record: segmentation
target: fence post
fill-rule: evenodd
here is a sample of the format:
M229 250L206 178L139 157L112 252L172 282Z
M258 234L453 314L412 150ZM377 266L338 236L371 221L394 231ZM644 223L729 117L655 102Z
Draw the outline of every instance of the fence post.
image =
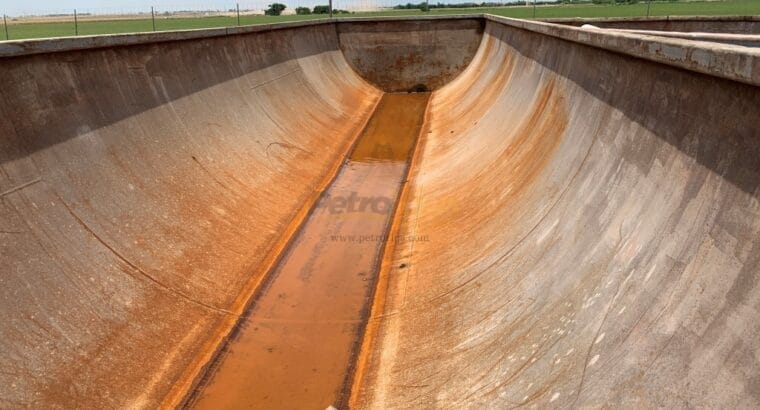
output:
M9 40L9 34L6 15L3 15L4 28L6 40Z
M331 0L329 0L329 6L328 4L329 10L329 17L332 18L333 18L333 1Z
M152 6L151 6L151 13L152 29L155 33L156 30L155 17L154 7Z
M651 0L648 0L647 5L647 15L646 15L648 19L650 16L650 10Z
M239 3L236 3L237 22L237 25L240 26L240 10Z
M77 11L78 10L74 9L74 18L75 32L75 36L78 36L78 24Z

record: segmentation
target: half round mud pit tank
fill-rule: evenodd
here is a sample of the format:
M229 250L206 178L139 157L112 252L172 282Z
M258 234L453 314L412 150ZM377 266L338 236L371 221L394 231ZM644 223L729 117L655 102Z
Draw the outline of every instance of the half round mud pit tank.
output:
M760 52L744 46L472 15L465 18L338 20L233 29L0 43L0 336L0 407L145 407L373 408L554 406L559 407L760 407Z

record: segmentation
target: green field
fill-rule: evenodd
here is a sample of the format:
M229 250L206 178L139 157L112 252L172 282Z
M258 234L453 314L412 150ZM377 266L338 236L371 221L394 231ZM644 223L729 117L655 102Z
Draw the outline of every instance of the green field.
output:
M627 5L540 5L534 9L532 6L515 6L492 8L442 9L434 9L428 12L422 12L418 10L392 10L380 12L343 14L339 16L437 15L475 13L485 13L520 18L541 18L576 17L616 17L647 16L647 2L643 0L639 3ZM650 16L705 15L760 15L760 0L727 0L723 1L711 1L651 2ZM6 27L10 40L36 38L70 36L76 35L73 19L69 22L39 23L15 23L11 21ZM149 19L132 19L128 20L79 21L78 28L78 35L108 34L153 31L153 22ZM156 17L155 24L158 31L237 26L237 18L216 15L215 17L181 18ZM241 25L246 25L305 20L326 17L322 15L307 15L305 16L241 16ZM6 39L5 29L0 34L0 40Z

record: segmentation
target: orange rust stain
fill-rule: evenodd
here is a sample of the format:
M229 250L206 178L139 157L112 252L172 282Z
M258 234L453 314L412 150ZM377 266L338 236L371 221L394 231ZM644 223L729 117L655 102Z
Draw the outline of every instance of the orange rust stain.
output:
M419 186L410 186L402 191L399 211L390 232L401 237L422 232L436 238L457 238L461 233L456 221L468 219L476 226L487 221L497 210L505 213L505 219L514 218L520 198L542 173L562 139L568 122L564 99L553 78L545 82L537 93L530 112L516 127L504 136L511 141L506 148L491 164L479 165L481 172L475 183L463 186L455 184L456 176L452 176L449 184L443 187L426 187L427 191L438 191L425 197L429 207L419 208ZM409 266L425 265L427 270L435 271L436 267L453 264L439 250L426 249L426 245L438 248L440 244L420 242L411 256L408 249L397 246L386 249L379 276L377 289L351 390L350 405L359 409L372 393L372 387L379 376L377 369L381 345L379 339L385 330L383 317L395 314L388 311L392 291L391 277L403 277L400 261ZM434 159L426 157L422 153L439 155L444 153L434 147L429 150L423 148L430 142L424 130L417 151L411 162L413 180L424 167L426 161ZM432 106L424 129L446 130L451 120L451 111L439 110L440 106L434 112ZM513 186L508 196L497 203L488 199L495 183ZM508 68L496 76L500 85L505 86L511 73L511 63ZM424 328L415 328L411 322L411 332L425 332ZM477 253L477 249L467 252L459 248L458 253ZM453 115L457 123L460 116Z
M161 403L161 408L176 408L186 402L196 388L204 372L227 342L229 335L234 329L239 320L239 315L243 313L250 300L262 286L266 278L267 273L273 269L278 262L279 256L285 252L291 239L295 236L302 224L306 220L313 205L317 202L323 191L327 189L352 151L354 144L348 143L340 151L339 160L329 165L319 181L311 192L307 193L301 207L296 210L289 222L278 235L270 249L266 251L259 263L248 262L247 266L256 266L255 270L251 273L242 290L228 309L233 315L228 315L217 321L208 333L214 336L207 339L193 356L193 361L189 364ZM364 123L359 125L357 130L363 130L371 118L370 113L375 111L380 99L379 97L368 109ZM300 154L293 160L307 160L304 156ZM311 147L310 151L316 151L319 147Z
M389 280L388 276L393 267L397 241L390 241L386 245L377 275L377 282L370 312L362 342L357 356L354 373L349 392L349 408L360 408L362 399L361 390L374 375L370 374L369 365L374 358L372 354L380 327L382 315L385 306ZM405 183L402 187L397 202L397 208L388 233L388 238L396 238L401 237L403 217L406 211L413 185ZM407 181L412 180L416 174L421 155L427 140L426 135L428 131L427 123L430 110L426 110L422 129L415 148L409 161L409 169Z
M511 216L517 211L516 202L542 172L562 138L567 124L564 99L559 93L553 79L546 82L538 92L530 112L516 128L505 136L510 142L497 158L490 164L480 167L479 173L467 184L452 183L442 188L433 207L428 209L429 225L436 228L437 235L448 237L461 228L454 222L464 218L474 221L487 221L496 210L506 210L506 219L501 219L502 223L509 223ZM494 184L504 187L509 186L508 194L499 200L494 200L497 193L493 188Z
M434 100L435 106L431 103L430 123L435 125L433 132L441 132L460 131L462 127L469 127L492 108L499 97L503 95L506 85L512 77L515 65L515 59L511 53L504 53L500 54L493 48L505 47L499 41L489 36L484 40L481 51L468 69L474 71L466 77L475 80L468 82L467 87L443 88ZM494 54L501 57L498 66L499 70L489 71L493 64ZM472 90L476 88L479 92L473 94ZM445 121L437 121L439 116Z
M377 267L386 242L388 228L400 189L406 177L408 158L418 136L429 94L386 94L361 135L348 161L310 215L253 303L191 402L196 408L299 407L307 404L323 408L346 401L345 386L350 377L352 365L374 288Z

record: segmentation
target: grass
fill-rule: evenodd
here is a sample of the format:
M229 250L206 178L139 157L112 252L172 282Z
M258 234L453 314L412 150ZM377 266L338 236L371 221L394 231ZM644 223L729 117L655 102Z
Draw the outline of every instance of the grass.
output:
M705 15L760 15L760 0L723 0L725 1L651 2L650 16ZM643 1L637 4L621 5L553 5L539 6L535 8L535 18L587 17L618 17L647 16L647 3ZM424 13L418 10L391 10L379 12L356 13L342 16L437 15L477 13L487 13L518 18L534 18L534 9L530 6L512 6L510 7L454 9L435 9ZM75 35L73 20L69 22L12 23L7 26L10 40L21 39L70 36ZM152 19L125 19L123 20L79 21L78 28L78 35L110 34L153 31ZM236 17L215 16L213 17L181 18L171 18L157 17L155 23L158 31L237 26ZM305 20L326 17L322 15L295 16L241 16L241 25L246 25ZM0 41L5 39L5 30L0 32Z
M689 1L667 2L652 2L650 8L650 16L707 15L760 15L760 0L725 0L723 1ZM549 5L536 7L536 18L555 18L578 17L590 18L603 17L631 17L647 15L647 4L645 0L640 0L639 4L611 5L595 5L591 4L571 5ZM417 10L404 10L405 14L413 15L434 14L486 13L517 18L533 18L533 6L515 6L513 7L433 10L428 13L423 13ZM363 15L395 15L397 12L363 13Z
M123 20L79 21L78 26L78 35L110 34L143 32L153 31L152 19L125 19ZM73 21L69 22L53 22L9 24L10 40L37 38L75 36L75 29ZM156 18L156 31L182 30L237 26L236 18L224 16L214 16L212 17L177 18ZM319 18L316 16L263 16L241 16L241 25L248 25L290 21L295 21ZM0 33L0 40L4 38L4 33Z

